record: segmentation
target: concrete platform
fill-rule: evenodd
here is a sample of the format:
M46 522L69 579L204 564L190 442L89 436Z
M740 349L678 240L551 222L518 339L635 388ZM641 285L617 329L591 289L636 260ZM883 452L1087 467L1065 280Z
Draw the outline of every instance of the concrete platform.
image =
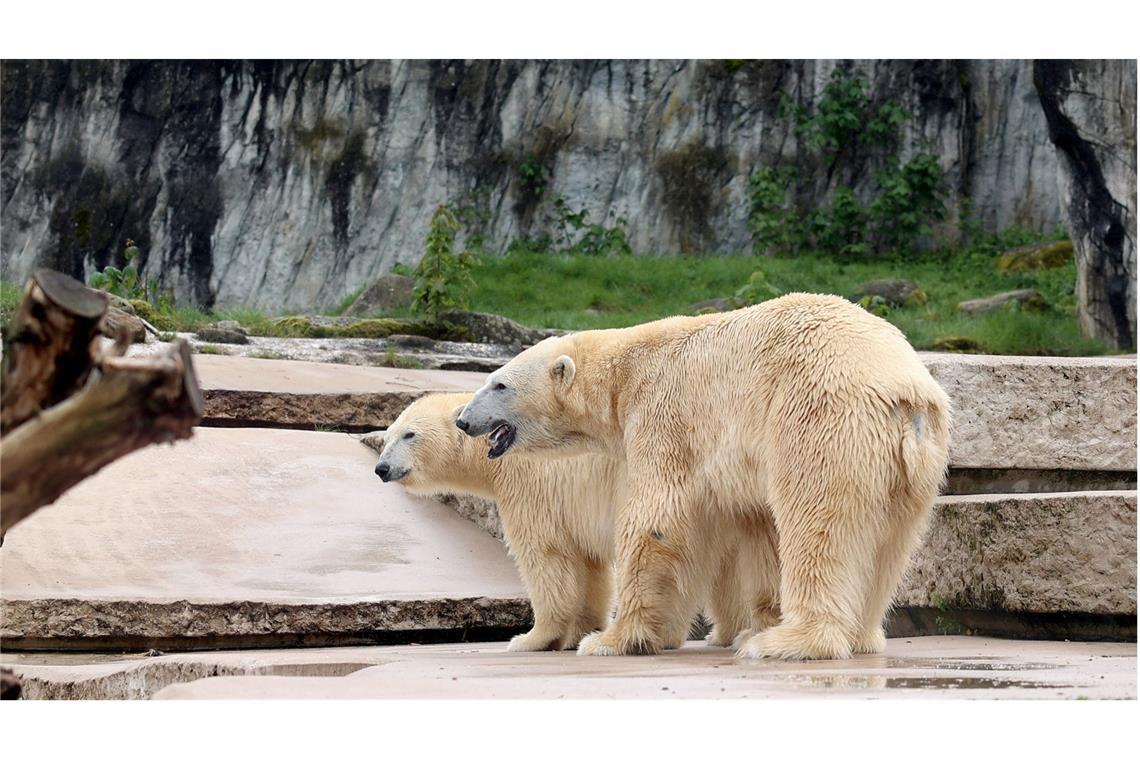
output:
M180 637L185 645L217 646L219 637L306 636L305 643L320 643L323 637L369 642L377 631L517 628L529 623L530 613L521 582L501 543L434 500L411 497L400 486L382 484L373 473L373 456L350 435L280 430L198 428L189 441L141 450L113 464L9 532L0 551L0 591L3 597L2 635L6 646L113 646L118 642Z
M429 392L453 392L478 389L486 379L483 373L436 370L412 370L198 354L193 357L205 398L204 424L220 426L305 428L326 427L359 432L386 427L415 399Z
M22 677L28 698L143 698L153 695L161 699L520 699L807 698L1126 699L1136 699L1136 645L1130 644L1015 641L974 637L937 636L890 640L884 655L863 655L850 660L797 663L738 660L728 651L693 642L677 651L651 657L585 658L572 653L506 653L504 643L203 653L92 662L73 655L4 655L2 660Z
M497 638L528 624L531 614L520 579L500 542L436 500L412 498L399 485L382 483L373 475L374 454L347 435L283 430L199 428L189 442L145 449L115 464L10 532L0 553L0 637L7 648L185 649L441 641ZM890 630L896 634L971 631L1054 638L1134 639L1136 589L1136 492L1088 492L1007 496L945 497L939 500L929 532L897 597L905 609Z
M889 640L884 655L863 655L850 660L797 663L739 660L729 651L690 641L683 649L651 657L585 658L572 653L506 653L504 643L207 652L145 657L51 654L2 654L0 661L21 676L28 699L313 699L638 698L796 698L800 697L1022 699L1136 699L1136 644L1006 640L958 636L933 636Z

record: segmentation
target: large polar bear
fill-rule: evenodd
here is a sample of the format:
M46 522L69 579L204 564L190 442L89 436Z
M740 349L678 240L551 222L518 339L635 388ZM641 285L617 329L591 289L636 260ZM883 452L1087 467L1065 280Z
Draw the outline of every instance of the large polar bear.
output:
M881 652L886 645L881 623L910 555L922 533L947 465L949 401L900 332L890 324L839 297L794 293L747 309L697 317L675 317L624 329L588 331L541 341L492 374L455 421L469 436L489 435L495 457L512 450L562 456L575 451L595 451L627 462L627 498L616 516L618 610L610 627L581 641L579 654L657 653L689 604L690 578L706 573L712 550L731 527L733 513L770 509L778 533L781 622L740 641L742 656L792 659L847 658L854 652Z
M530 596L535 615L534 629L511 640L508 651L530 651L576 647L583 636L606 627L612 602L613 522L615 504L624 499L625 466L621 460L597 454L552 458L511 457L504 460L488 457L488 446L462 434L454 424L459 413L472 398L472 393L425 395L408 406L387 429L376 472L385 482L397 482L416 494L447 492L477 495L496 500L506 542ZM778 575L774 529L769 518L743 522L740 529L717 547L718 556L699 596L715 626L708 643L727 647L740 630L774 624L778 618ZM686 639L696 608L679 615L662 635L663 647L676 648Z

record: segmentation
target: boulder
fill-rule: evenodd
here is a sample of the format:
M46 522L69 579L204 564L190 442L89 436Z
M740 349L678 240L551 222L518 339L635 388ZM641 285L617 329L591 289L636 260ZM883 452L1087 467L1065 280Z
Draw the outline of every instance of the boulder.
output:
M202 341L212 343L235 344L241 345L249 342L248 337L241 331L229 329L223 329L218 326L208 326L202 328L196 333L196 337Z
M1003 254L997 260L996 267L999 272L1010 273L1025 271L1060 268L1073 259L1074 249L1072 241L1067 240L1039 245L1030 245L1014 249Z
M358 298L343 312L344 315L357 317L403 310L411 306L414 281L411 277L390 273L381 276L362 292Z
M971 353L980 353L984 352L984 347L980 342L972 338L960 336L945 336L934 340L930 347L930 350L940 352Z
M219 320L214 326L216 329L237 332L247 336L249 335L249 331L245 328L236 320Z
M440 320L465 328L470 331L473 342L490 343L520 347L532 345L548 337L565 333L567 331L539 328L529 328L500 315L460 310L452 310L441 313Z
M123 334L129 336L128 342L135 343L145 342L147 333L144 322L132 312L128 312L116 306L109 306L104 317L104 332L111 336L116 336Z
M855 290L858 299L878 296L892 306L915 305L921 305L927 301L927 294L914 282L898 278L887 278L865 282Z
M1018 303L1020 308L1031 311L1045 312L1050 306L1040 292L1034 289L1021 289L996 294L988 297L964 301L959 303L958 307L960 311L972 315L980 315L999 310L1011 303Z

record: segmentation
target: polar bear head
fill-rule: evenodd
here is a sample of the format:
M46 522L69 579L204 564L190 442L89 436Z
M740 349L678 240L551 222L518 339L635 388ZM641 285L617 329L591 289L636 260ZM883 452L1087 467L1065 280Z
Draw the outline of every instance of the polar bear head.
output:
M573 336L550 337L522 352L504 366L491 374L457 418L455 424L470 437L488 435L488 457L494 459L512 450L528 453L564 456L587 450L589 438L576 427L574 410L583 403L575 383L577 371Z
M435 394L422 397L408 406L388 428L384 435L384 444L374 472L385 482L398 482L414 493L428 494L437 492L450 483L468 442L455 426L456 417L473 395L471 393L456 394Z

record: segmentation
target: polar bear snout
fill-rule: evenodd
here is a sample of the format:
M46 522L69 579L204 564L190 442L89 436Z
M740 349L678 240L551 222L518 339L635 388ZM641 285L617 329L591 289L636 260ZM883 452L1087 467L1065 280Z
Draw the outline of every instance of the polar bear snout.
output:
M378 477L384 482L395 482L400 480L407 476L410 471L408 467L393 466L385 460L381 459L376 466L374 471Z

